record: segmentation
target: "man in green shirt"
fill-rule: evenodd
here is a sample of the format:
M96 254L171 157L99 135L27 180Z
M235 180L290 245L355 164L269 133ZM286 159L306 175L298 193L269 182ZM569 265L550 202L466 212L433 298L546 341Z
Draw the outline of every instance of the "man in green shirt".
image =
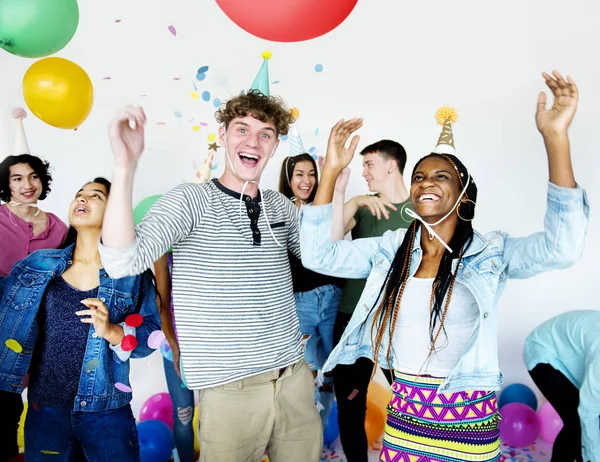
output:
M333 230L333 240L340 240L350 231L353 239L381 236L387 231L408 227L412 220L405 212L405 207L411 207L409 194L404 183L403 174L407 158L405 150L399 143L389 140L381 140L364 148L360 153L363 157L363 175L370 191L377 194L356 196L343 205L343 221L341 212L349 171L344 172L336 187L334 202L334 216L338 218ZM340 437L348 462L368 462L368 443L364 425L366 413L367 391L374 365L369 358L360 358L354 365L338 365L334 371L334 388L338 405ZM338 343L364 290L366 279L349 279L345 281L334 329L334 346ZM388 370L382 370L391 385L392 373Z

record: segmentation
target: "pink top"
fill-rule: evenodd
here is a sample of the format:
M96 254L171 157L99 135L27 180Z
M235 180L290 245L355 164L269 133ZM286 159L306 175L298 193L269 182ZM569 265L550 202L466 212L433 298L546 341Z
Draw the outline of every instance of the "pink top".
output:
M13 213L10 210L6 205L0 205L0 277L7 276L11 272L13 264L22 259L34 251L42 249L51 249L58 248L62 243L67 233L68 228L58 217L51 213L45 212L48 218L48 222L44 231L34 237L32 224L23 220Z

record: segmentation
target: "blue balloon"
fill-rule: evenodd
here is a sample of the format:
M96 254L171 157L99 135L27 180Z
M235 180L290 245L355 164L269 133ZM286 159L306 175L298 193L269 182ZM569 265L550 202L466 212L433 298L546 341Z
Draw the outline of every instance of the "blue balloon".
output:
M174 442L172 432L168 425L161 421L155 420L147 420L137 423L138 436L138 440L140 448L140 462L167 462L171 457L174 446Z
M537 399L534 392L527 386L519 383L508 385L501 393L498 402L498 408L501 408L507 404L514 403L522 403L530 407L535 411L537 410Z
M324 445L329 445L333 443L337 438L339 434L338 411L337 402L333 401L330 413L328 417L327 423L324 430L323 441Z

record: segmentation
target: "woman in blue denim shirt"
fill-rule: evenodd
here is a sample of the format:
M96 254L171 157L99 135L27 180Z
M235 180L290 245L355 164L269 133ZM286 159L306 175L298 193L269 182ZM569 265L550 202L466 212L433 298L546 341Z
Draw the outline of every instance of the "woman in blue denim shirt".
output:
M455 113L451 110L438 111L438 120L444 127L435 151L419 161L413 171L410 195L415 213L406 212L416 219L407 230L388 232L380 238L331 242L332 214L331 200L338 175L350 163L358 141L357 136L345 147L350 134L362 125L362 120L340 121L332 130L320 186L313 205L303 209L301 220L302 262L310 269L334 276L368 278L365 290L339 344L332 353L324 368L329 371L337 364L348 364L363 356L392 365L396 374L381 454L381 461L423 457L433 461L500 461L500 446L495 392L502 383L497 356L496 305L508 278L525 278L548 270L569 266L581 256L589 212L585 194L576 184L571 164L568 129L576 110L578 95L574 82L553 71L553 76L543 73L544 79L554 95L553 107L546 111L546 94L539 95L536 122L545 142L549 163L548 207L543 232L524 238L513 238L503 233L490 233L484 237L472 229L477 191L474 181L467 169L454 155L452 129Z
M58 250L41 250L16 263L10 275L1 282L0 294L0 390L21 393L21 377L30 371L31 375L28 390L28 410L25 422L25 454L28 461L46 460L51 453L54 460L73 461L80 446L89 461L139 461L139 448L135 421L129 404L132 395L129 385L129 357L145 357L153 351L147 344L149 335L160 328L156 294L151 273L114 280L102 269L98 248L106 202L111 183L100 177L80 188L70 207L70 225L66 247Z
M341 296L341 280L316 273L305 268L299 259L289 252L289 257L295 296L296 309L305 343L305 359L316 379L315 400L324 429L333 403L333 374L319 374L326 360L333 349L335 321ZM296 204L299 209L304 204L311 203L314 198L318 184L318 174L316 162L310 154L303 153L288 157L284 160L280 174L279 191Z

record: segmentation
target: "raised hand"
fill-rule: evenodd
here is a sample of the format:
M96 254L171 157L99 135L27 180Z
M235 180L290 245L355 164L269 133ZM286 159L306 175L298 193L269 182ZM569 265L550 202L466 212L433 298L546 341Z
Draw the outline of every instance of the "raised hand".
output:
M355 131L362 127L363 122L362 118L356 118L348 121L340 120L331 130L328 142L327 151L324 168L330 168L339 172L350 164L359 141L360 137L356 134L352 139L348 147L345 146L349 138Z
M381 198L376 196L366 195L360 195L362 196L357 196L352 199L356 203L357 207L366 207L379 221L383 216L385 219L389 219L390 213L388 208L392 210L397 211L396 206L386 199Z
M78 311L74 314L80 316L81 322L91 324L94 326L95 333L99 336L106 339L109 336L111 328L111 324L109 320L109 311L105 304L100 300L96 298L89 298L81 301L88 309Z
M578 90L574 81L569 76L565 80L558 71L553 71L551 76L545 72L542 74L547 85L554 95L554 99L551 109L546 109L547 98L545 93L541 92L538 98L536 118L536 124L538 129L543 136L547 136L555 134L562 135L566 135L570 124L576 112L578 101Z
M122 167L135 167L140 156L144 148L144 126L146 122L146 116L142 107L126 106L119 110L109 125L109 135L112 149L115 159L115 164Z

